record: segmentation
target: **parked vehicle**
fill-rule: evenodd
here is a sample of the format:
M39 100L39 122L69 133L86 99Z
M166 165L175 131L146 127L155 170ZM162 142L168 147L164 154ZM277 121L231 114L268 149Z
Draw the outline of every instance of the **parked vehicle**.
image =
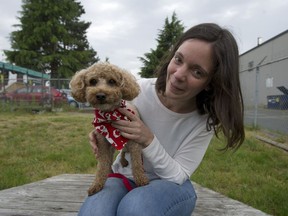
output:
M6 92L2 98L3 99L8 102L27 103L32 104L30 103L34 103L40 105L51 105L51 104L55 105L59 105L65 103L66 103L67 99L68 98L59 91L53 87L39 86L26 86L28 87L23 87L18 89L11 92Z
M67 97L68 104L72 107L77 108L82 108L91 107L89 103L82 103L77 101L73 98L71 94L71 90L69 89L60 89L60 93L61 91L63 95L64 93Z
M88 103L82 103L75 100L71 95L67 95L67 99L69 104L71 107L80 108L90 107L90 104Z

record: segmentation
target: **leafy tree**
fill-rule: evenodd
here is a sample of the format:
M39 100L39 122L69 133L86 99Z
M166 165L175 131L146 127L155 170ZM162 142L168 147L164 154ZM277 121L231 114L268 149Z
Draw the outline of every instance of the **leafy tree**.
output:
M51 72L51 78L63 78L72 76L77 71L82 68L90 65L95 62L99 61L97 54L89 45L86 35L86 31L89 27L91 23L78 20L85 11L80 3L73 0L22 0L22 10L18 18L21 24L13 25L19 29L10 34L12 51L6 50L4 52L8 61L17 65L38 71L42 71L47 73Z
M154 77L155 75L155 71L157 67L165 56L183 33L184 29L184 27L180 20L179 21L175 12L174 12L171 18L171 21L169 21L168 16L165 20L165 23L163 29L159 31L158 38L155 40L159 43L158 44L155 50L154 49L150 49L150 53L146 53L145 52L144 57L139 57L139 58L142 62L144 65L139 73L140 77L147 77L145 78Z

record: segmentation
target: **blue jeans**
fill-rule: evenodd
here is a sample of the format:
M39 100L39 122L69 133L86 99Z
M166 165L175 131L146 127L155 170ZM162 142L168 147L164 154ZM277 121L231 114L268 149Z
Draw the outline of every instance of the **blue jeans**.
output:
M112 177L110 177L106 182L104 188L99 192L92 196L87 197L80 209L78 216L156 216L191 216L193 209L194 209L197 197L191 182L188 179L184 184L180 185L164 180L151 180L148 186L138 187L129 192L125 187L121 179ZM136 185L132 182L130 183L134 185Z

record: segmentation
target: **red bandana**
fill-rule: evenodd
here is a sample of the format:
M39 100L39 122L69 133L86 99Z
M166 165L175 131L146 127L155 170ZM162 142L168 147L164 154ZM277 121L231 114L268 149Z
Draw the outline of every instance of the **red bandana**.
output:
M116 109L113 111L108 112L104 112L100 110L95 109L95 115L94 119L92 123L97 131L105 137L109 143L113 145L117 150L121 150L126 144L128 140L128 139L122 136L121 135L119 130L111 126L111 121L124 120L130 121L129 120L129 119L121 113L120 113L118 109ZM126 101L122 100L121 103L120 108L126 108ZM129 111L134 114L133 110L127 109Z

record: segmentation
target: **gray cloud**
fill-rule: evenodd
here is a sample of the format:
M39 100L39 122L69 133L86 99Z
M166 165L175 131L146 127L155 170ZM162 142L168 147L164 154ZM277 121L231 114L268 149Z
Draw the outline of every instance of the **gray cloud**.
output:
M177 1L173 0L153 0L139 1L131 0L111 1L113 0L100 1L82 0L81 3L84 7L86 14L81 18L92 23L88 30L87 35L90 45L95 49L102 60L109 56L110 62L127 69L136 74L141 66L141 62L137 58L147 52L149 52L150 48L155 48L157 35L164 25L164 21L167 16L170 18L174 10L186 28L202 22L214 22L226 27L232 31L238 42L240 54L256 46L258 37L262 37L264 41L269 39L286 30L288 26L288 21L286 13L288 6L288 1L284 0L246 0L240 1L218 0L213 1L209 0L203 0L199 1L191 0L181 0ZM10 43L8 39L9 32L16 30L10 26L19 22L15 17L20 15L16 13L21 9L21 1L9 1L1 5L0 11L1 15L0 26L0 49L10 49Z

